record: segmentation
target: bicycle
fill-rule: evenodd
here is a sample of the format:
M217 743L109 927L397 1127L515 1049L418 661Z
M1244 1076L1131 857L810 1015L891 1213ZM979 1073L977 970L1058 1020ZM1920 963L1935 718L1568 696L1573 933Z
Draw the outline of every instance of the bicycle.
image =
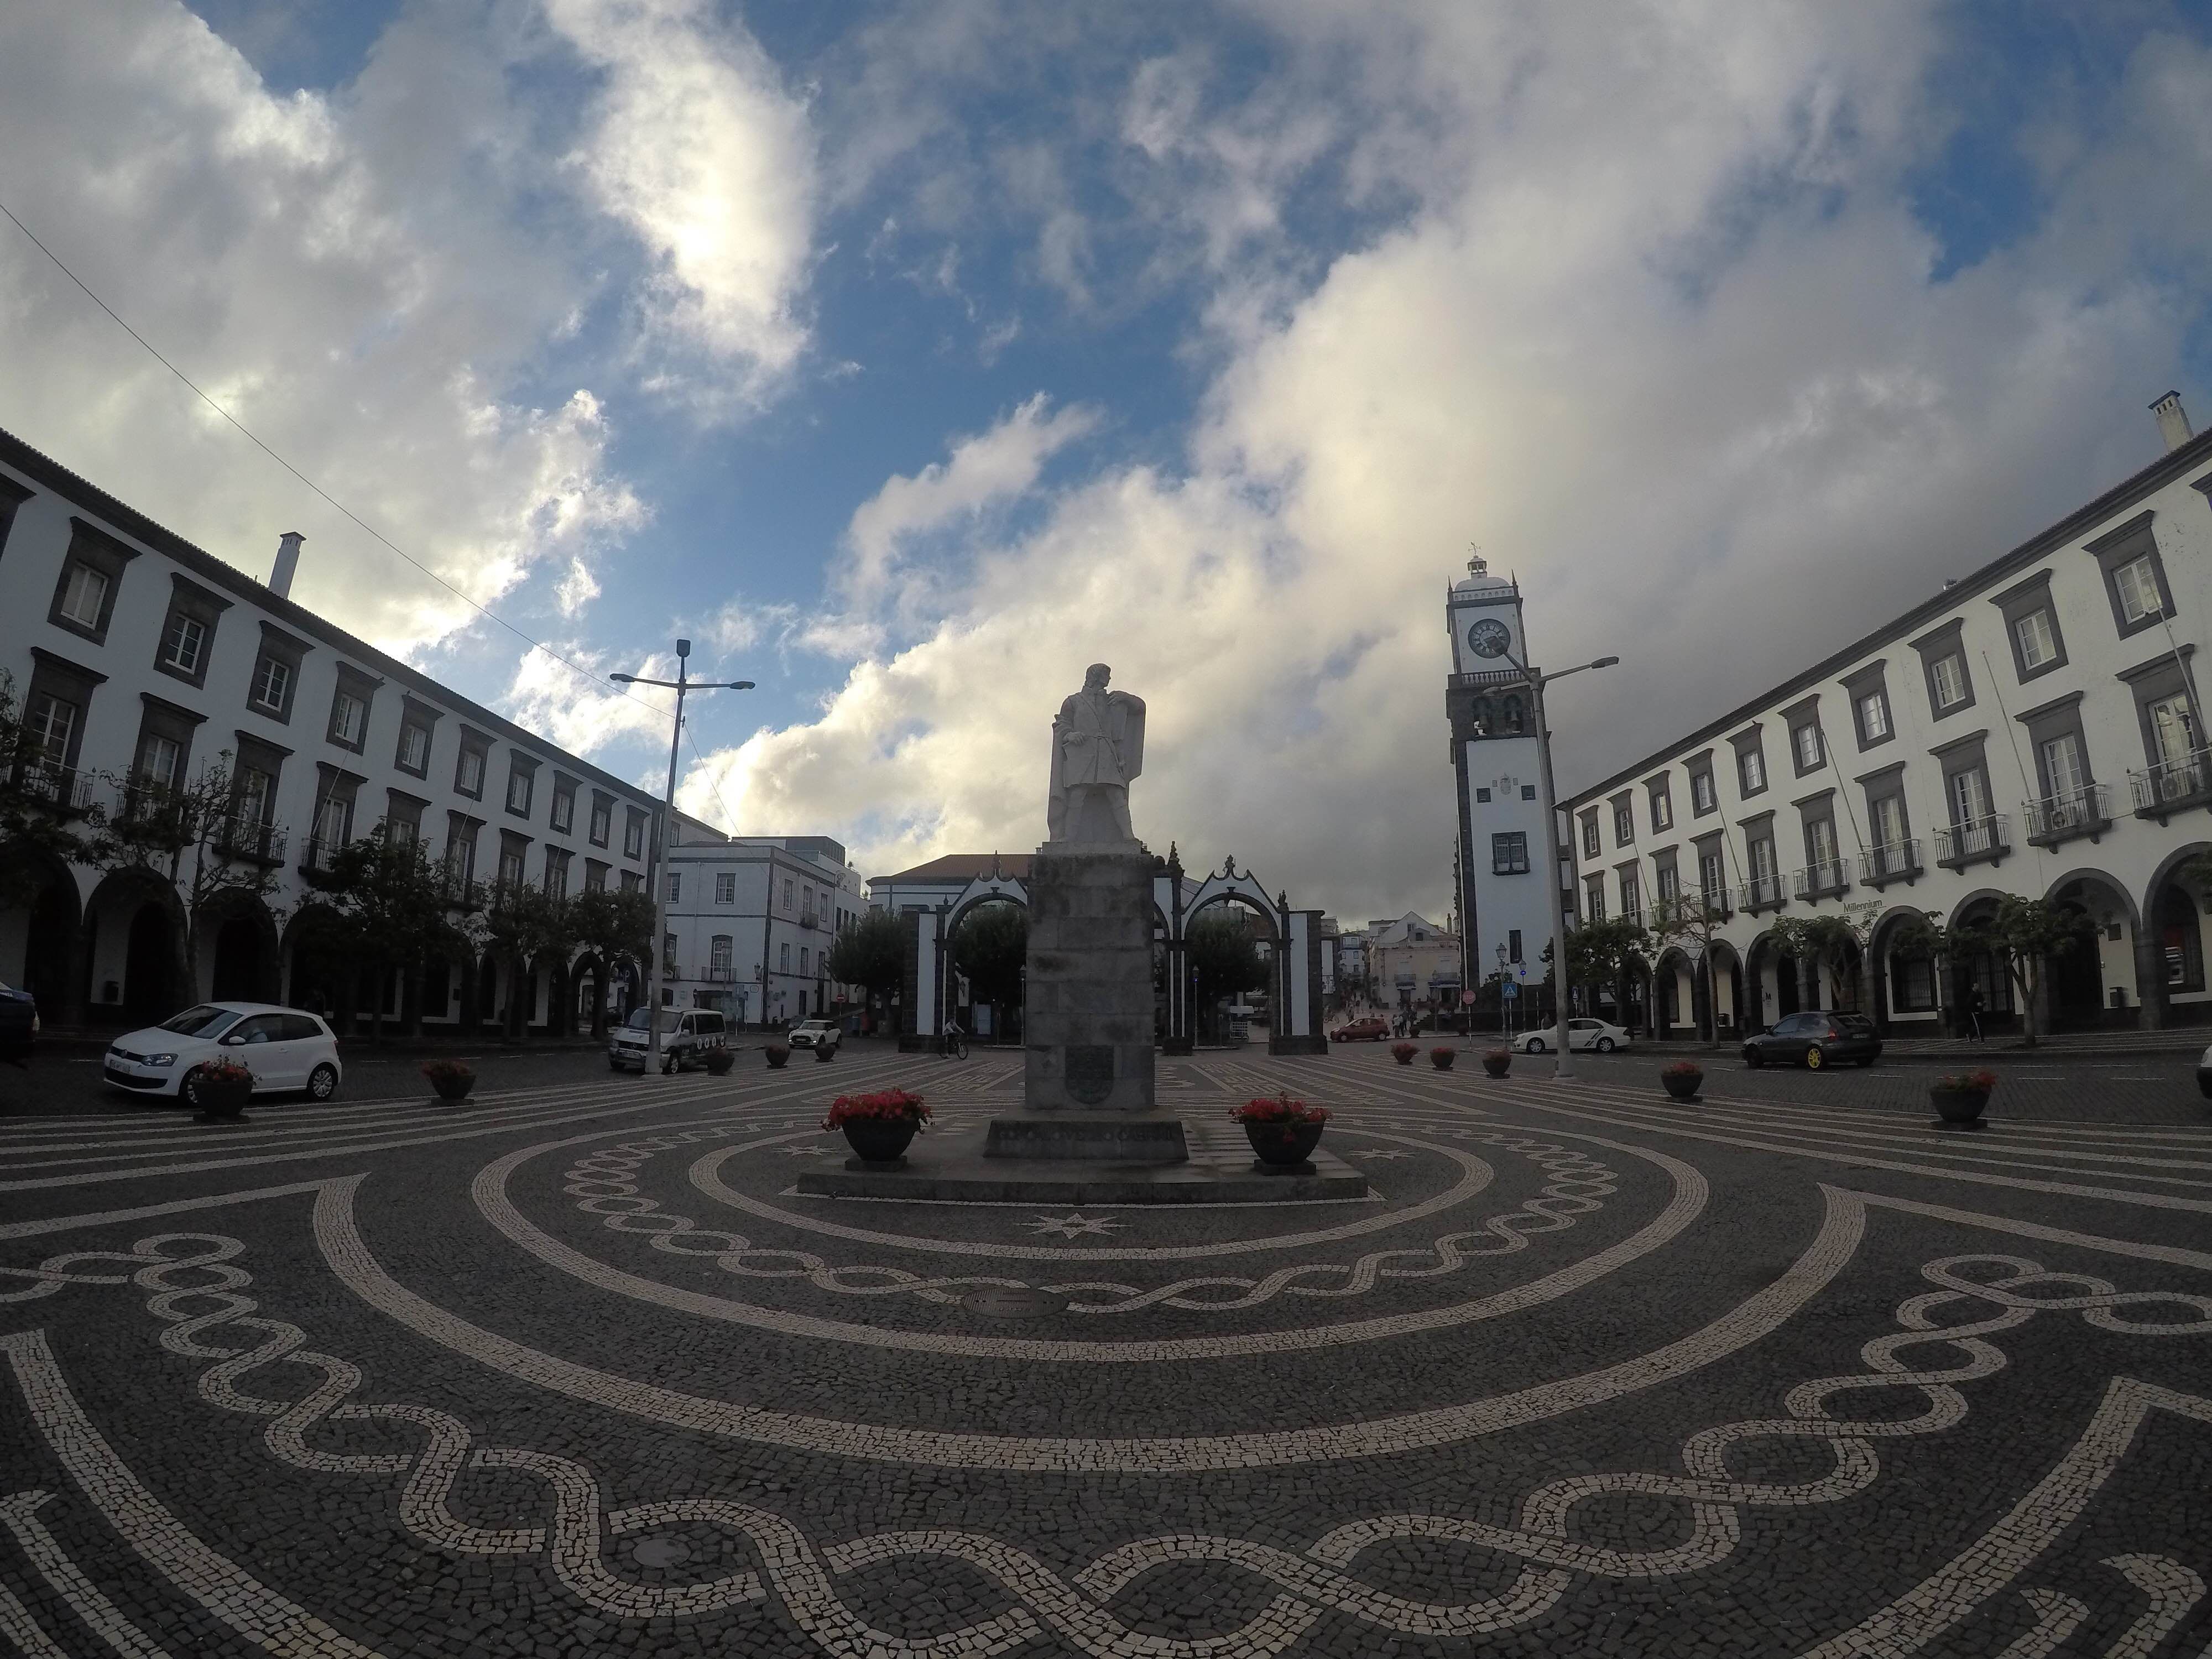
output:
M939 1048L942 1057L966 1060L969 1052L966 1034L956 1026L949 1026L941 1036Z

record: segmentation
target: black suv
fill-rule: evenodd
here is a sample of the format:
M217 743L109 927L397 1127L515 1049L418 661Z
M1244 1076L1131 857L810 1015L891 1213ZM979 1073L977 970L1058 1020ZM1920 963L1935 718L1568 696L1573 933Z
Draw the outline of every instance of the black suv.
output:
M1883 1046L1871 1020L1864 1015L1814 1011L1787 1016L1765 1032L1746 1040L1741 1052L1748 1066L1756 1068L1769 1063L1801 1063L1809 1069L1820 1069L1833 1063L1853 1060L1864 1067L1873 1066Z

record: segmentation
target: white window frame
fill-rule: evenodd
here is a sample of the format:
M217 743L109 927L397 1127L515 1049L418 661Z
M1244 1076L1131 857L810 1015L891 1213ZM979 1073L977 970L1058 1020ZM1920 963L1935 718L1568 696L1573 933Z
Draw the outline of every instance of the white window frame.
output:
M71 564L67 576L60 610L62 616L84 628L97 629L110 585L108 575L80 559ZM89 614L85 611L84 601L89 596Z

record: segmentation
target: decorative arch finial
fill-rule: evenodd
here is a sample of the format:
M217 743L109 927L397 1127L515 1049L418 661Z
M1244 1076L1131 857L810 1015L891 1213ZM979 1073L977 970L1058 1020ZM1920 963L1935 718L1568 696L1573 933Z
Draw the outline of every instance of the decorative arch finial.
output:
M1470 553L1468 567L1471 576L1480 577L1487 574L1487 562L1480 556L1479 544L1471 541L1468 544Z

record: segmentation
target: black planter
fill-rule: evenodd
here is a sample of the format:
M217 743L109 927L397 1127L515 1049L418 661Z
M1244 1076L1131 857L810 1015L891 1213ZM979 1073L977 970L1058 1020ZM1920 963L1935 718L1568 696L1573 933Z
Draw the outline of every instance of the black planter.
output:
M192 1079L192 1098L200 1115L210 1121L225 1121L240 1120L252 1093L252 1078L229 1082L210 1079L204 1075Z
M1433 1066L1439 1071L1448 1071L1452 1069L1456 1055L1455 1051L1446 1049L1439 1051L1432 1051L1430 1057Z
M1486 1056L1482 1062L1486 1073L1493 1079L1503 1079L1510 1075L1510 1057L1495 1059Z
M1280 1125L1248 1121L1243 1125L1258 1162L1272 1168L1295 1168L1309 1162L1326 1125L1317 1121Z
M814 1056L817 1062L826 1063L835 1059L836 1050L834 1046L817 1043L813 1049Z
M787 1049L779 1049L775 1048L770 1048L763 1050L768 1066L772 1068L781 1068L785 1066L789 1057Z
M708 1049L704 1056L704 1064L710 1076L720 1077L728 1074L733 1066L736 1056L734 1051L727 1048Z
M457 1103L466 1099L472 1091L477 1079L472 1074L465 1077L433 1077L430 1080L439 1100L447 1103Z
M1954 1090L1930 1088L1929 1098L1942 1124L1962 1126L1978 1126L1989 1097L1989 1091L1978 1089Z
M920 1127L918 1121L912 1118L848 1120L841 1126L849 1146L858 1159L869 1164L894 1164L901 1161Z
M1663 1073L1661 1075L1662 1084L1669 1096L1678 1100L1691 1101L1696 1098L1703 1080L1702 1073L1682 1075Z

